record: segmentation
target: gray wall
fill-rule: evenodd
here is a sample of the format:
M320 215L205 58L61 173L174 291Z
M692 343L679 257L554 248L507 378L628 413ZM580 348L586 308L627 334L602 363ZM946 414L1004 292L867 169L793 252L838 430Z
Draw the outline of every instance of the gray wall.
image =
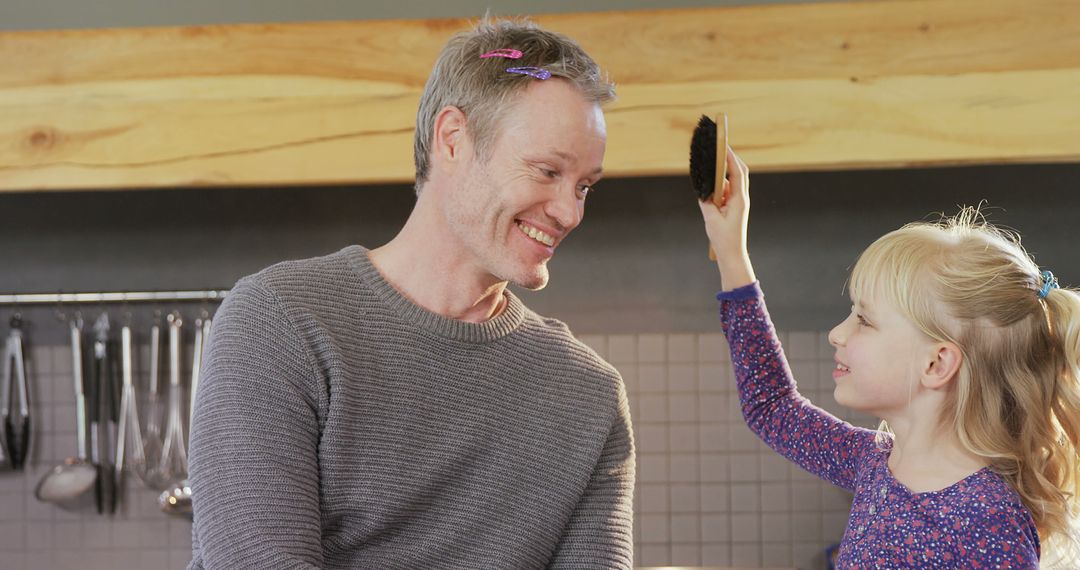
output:
M170 0L3 0L0 4L0 29L42 29L159 26L234 23L413 18L479 17L488 10L497 15L538 14L549 13L687 7L729 6L751 4L804 3L811 0L678 0L670 2L663 0L608 0L585 2L570 0L463 0L403 2L381 2L365 0L189 0L181 2Z
M377 246L394 236L414 203L410 187L402 186L247 189L183 189L150 191L0 194L0 292L32 292L226 288L239 277L282 259L320 255L353 243ZM1080 165L1015 165L940 169L797 173L752 175L751 252L779 327L794 330L822 330L840 319L849 307L843 289L848 269L862 249L876 237L908 221L933 217L933 212L954 212L957 205L989 200L991 220L1021 230L1038 263L1053 268L1065 284L1080 281L1078 226ZM586 219L551 261L552 282L543 292L521 294L538 311L563 319L577 332L702 332L715 330L712 295L719 283L715 267L707 260L705 235L687 178L605 179L587 204Z

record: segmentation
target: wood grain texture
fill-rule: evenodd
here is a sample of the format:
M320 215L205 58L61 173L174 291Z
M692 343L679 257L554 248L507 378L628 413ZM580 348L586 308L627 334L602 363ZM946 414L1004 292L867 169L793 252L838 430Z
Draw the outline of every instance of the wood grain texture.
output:
M688 171L688 139L700 114L728 113L732 144L755 171L1017 162L1076 161L1080 155L1080 0L907 0L596 13L536 17L541 25L577 38L617 81L619 100L607 109L609 140L604 169L612 176L675 175ZM470 26L467 20L375 21L0 33L0 191L229 185L243 186L407 182L413 178L412 133L418 96L438 50L451 34Z

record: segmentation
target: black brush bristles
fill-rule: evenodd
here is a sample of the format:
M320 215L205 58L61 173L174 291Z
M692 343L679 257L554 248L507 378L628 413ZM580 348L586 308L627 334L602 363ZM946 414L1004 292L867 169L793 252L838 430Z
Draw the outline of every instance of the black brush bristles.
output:
M691 183L700 200L704 201L710 198L715 190L717 151L717 123L707 116L703 114L697 126L693 132L690 149L690 165L689 170Z

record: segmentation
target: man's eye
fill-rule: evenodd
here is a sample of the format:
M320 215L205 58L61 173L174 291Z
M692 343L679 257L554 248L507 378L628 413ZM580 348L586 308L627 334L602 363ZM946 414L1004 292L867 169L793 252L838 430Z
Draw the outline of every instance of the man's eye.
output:
M577 194L579 199L583 199L593 191L593 187L589 185L579 185L577 188Z

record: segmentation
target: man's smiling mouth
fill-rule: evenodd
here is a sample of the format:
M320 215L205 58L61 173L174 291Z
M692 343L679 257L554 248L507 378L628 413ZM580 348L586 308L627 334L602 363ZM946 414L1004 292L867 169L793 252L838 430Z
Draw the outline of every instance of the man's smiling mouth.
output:
M528 225L522 222L518 222L517 227L527 236L547 246L552 247L555 243L555 239L542 231Z

